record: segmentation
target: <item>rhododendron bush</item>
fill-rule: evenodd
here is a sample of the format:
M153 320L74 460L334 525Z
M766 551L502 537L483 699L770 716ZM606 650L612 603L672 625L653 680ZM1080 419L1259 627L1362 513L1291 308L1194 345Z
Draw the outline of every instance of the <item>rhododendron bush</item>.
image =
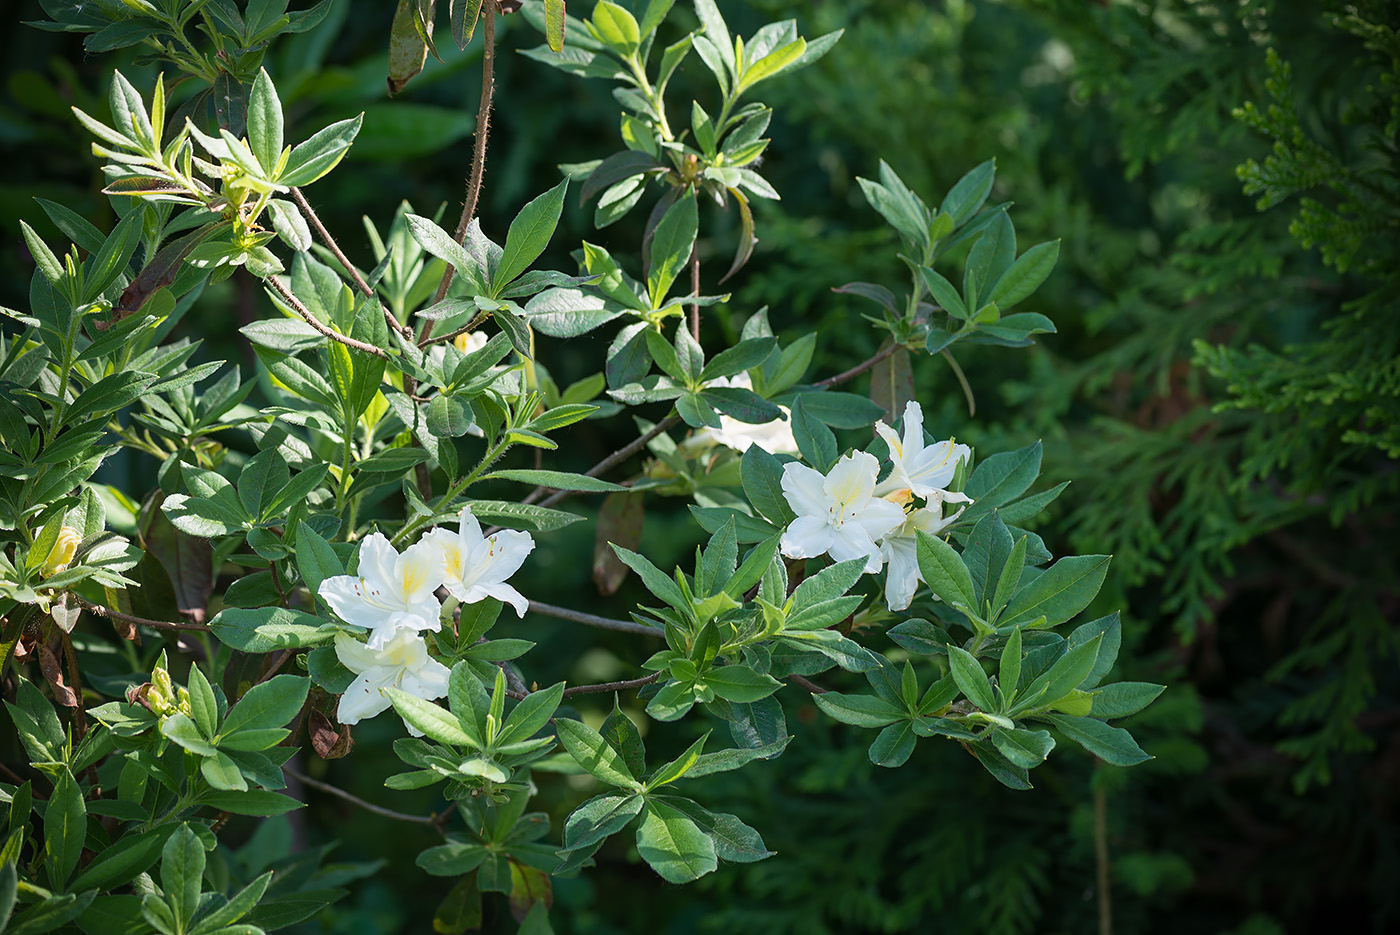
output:
M456 224L409 207L369 221L374 267L356 266L312 208L335 197L335 168L354 154L362 117L293 129L262 52L281 35L314 29L334 0L289 13L281 1L46 4L55 28L91 33L94 52L136 45L165 71L148 83L114 73L108 117L74 109L120 221L105 233L62 204L41 204L70 245L23 228L36 267L27 308L8 309L0 356L0 600L7 707L29 761L6 770L0 913L12 932L258 933L305 921L344 893L347 872L240 875L223 854L230 816L274 817L302 807L308 759L354 757L353 728L372 718L393 720L400 767L374 802L337 791L356 806L431 826L444 837L417 858L423 873L459 879L437 916L438 931L465 931L488 893L509 893L523 932L549 931L549 876L585 873L608 838L626 834L658 877L675 884L770 855L762 830L691 798L705 776L781 756L790 739L777 693L807 693L830 719L870 730L869 760L899 768L921 740L979 759L992 782L1030 789L1032 771L1065 740L1116 766L1147 759L1129 734L1107 723L1145 707L1160 686L1104 682L1121 644L1118 614L1076 622L1103 584L1108 556L1054 557L1027 524L1064 486L1034 492L1041 447L987 453L930 432L908 369L911 355L938 355L954 370L959 343L1022 347L1055 328L1029 301L1055 265L1057 242L1020 247L1007 204L989 204L995 166L978 164L936 201L914 192L883 162L859 183L908 271L906 282L830 284L871 301L862 323L883 335L878 353L836 374L811 373L817 333L779 342L764 309L744 307L741 284L763 214L754 202L780 196L762 174L771 110L757 98L765 84L839 50L839 33L805 39L791 20L732 36L714 0L598 3L579 21L559 1L446 3L454 42L484 41L484 86L465 203ZM617 151L565 170L500 232L478 220L489 128L496 19L510 12L542 30L530 64L612 84L622 111ZM568 606L569 594L531 590L530 553L564 526L596 515L611 583L634 574L651 597L608 618ZM608 684L538 684L531 670L551 652L499 624L504 607L635 635L632 677ZM201 357L198 343L171 334L197 316L204 287L236 274L257 279L266 299L243 333L256 370ZM679 498L705 535L692 564L660 568L614 520L625 498ZM570 270L538 267L563 213L581 201L603 228L636 210L646 225L630 253L578 243ZM390 40L390 88L403 89L433 53L434 3L401 2ZM581 474L556 455L604 418L639 427L635 439ZM595 375L560 391L547 368L563 344L595 331L604 337ZM720 724L671 761L648 763L635 717L657 738L682 718ZM585 792L557 828L529 805L547 775L572 774ZM721 272L701 265L703 202L738 220ZM120 490L98 471L118 448L144 460L149 487ZM429 819L396 811L396 795L433 786L445 805ZM684 62L714 77L704 101L667 94ZM734 342L706 323L719 305L745 323ZM154 616L153 574L168 575L174 610ZM131 672L89 677L97 653L128 660ZM141 517L138 539L108 521L120 511ZM594 718L585 695L609 701Z

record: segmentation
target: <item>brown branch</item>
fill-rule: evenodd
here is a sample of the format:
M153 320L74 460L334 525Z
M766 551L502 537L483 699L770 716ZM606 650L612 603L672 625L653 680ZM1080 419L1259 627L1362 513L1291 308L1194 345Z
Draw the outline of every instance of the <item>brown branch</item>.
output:
M409 823L420 824L437 827L440 819L438 815L426 816L412 815L385 808L361 799L346 791L303 774L288 766L283 766L283 771L305 785L337 797L372 813L388 818Z
M292 309L319 333L350 348L388 360L389 355L381 348L338 333L324 324L311 313L309 309L274 276L264 279L287 303Z
M1110 883L1110 869L1107 834L1106 793L1103 781L1096 781L1094 792L1094 833L1096 864L1096 883L1099 920L1099 935L1113 935ZM1102 780L1102 775L1095 778Z
M661 672L655 672L648 676L632 680L574 686L564 688L563 697L580 694L603 693L615 691L623 691L641 687L656 681L661 677Z
M101 616L128 623L150 627L156 629L178 631L212 632L211 628L205 624L191 623L180 623L154 620L133 615L123 613L89 601L74 592L69 592L75 599L87 609Z
M793 673L787 676L788 680L804 688L813 694L823 694L830 691L820 686L801 675Z
M473 332L483 324L487 317L485 312L479 314L467 324L446 335L435 337L426 336L417 344L421 349L433 344L450 342L460 335Z
M698 239L693 245L689 262L691 286L691 295L699 296L700 284L700 266L698 252ZM693 338L698 342L700 337L700 306L697 301L690 304L690 326Z
M480 7L484 31L483 82L475 129L472 167L463 208L455 233L455 240L460 244L464 242L469 224L476 213L482 182L489 134L494 84L495 32L496 0L489 0ZM434 305L444 299L456 271L449 263L434 298ZM431 335L433 324L429 321L424 337Z
M599 628L662 638L663 634L660 629L628 621L614 619L581 612L558 606L531 600L528 608L533 612L548 616L572 621Z
M665 431L679 424L681 420L678 416L672 415L664 419L640 437L602 460L586 472L586 476L597 477L645 447L647 443ZM541 506L550 506L572 495L574 492L561 490L542 501ZM545 487L538 487L521 502L528 504L535 502L542 493L551 488Z
M377 295L342 251L338 244L323 224L299 188L294 186L290 188L293 197L303 214L315 229L322 241L333 254L362 293L369 298L378 301ZM381 302L380 307L389 326L408 337L412 337L412 329L398 321L388 307Z
M844 383L869 370L893 354L904 345L893 343L891 345L881 350L867 360L844 372L817 382L814 386L828 388Z

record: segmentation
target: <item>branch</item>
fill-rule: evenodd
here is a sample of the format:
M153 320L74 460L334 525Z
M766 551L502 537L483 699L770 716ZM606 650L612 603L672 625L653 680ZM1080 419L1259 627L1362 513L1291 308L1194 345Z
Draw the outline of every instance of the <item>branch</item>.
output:
M305 785L333 795L372 813L388 818L409 823L437 826L441 816L426 816L412 815L384 808L359 798L339 788L305 775L288 766L283 766L284 772Z
M663 637L662 631L657 628L628 621L614 619L576 611L566 608L531 600L528 608L533 612L548 616L572 621L599 628L657 637Z
M648 442L667 430L682 422L678 416L672 415L667 417L637 439L605 458L586 472L586 476L596 477L620 463L646 446ZM541 506L550 506L572 495L574 492L561 490L542 501ZM527 504L534 503L542 493L550 488L541 486L532 491L522 502Z
M813 694L823 694L829 691L806 678L798 674L788 674L787 679L795 684L800 686Z
M481 5L484 33L483 84L474 134L473 162L464 205L455 234L455 239L459 245L464 242L468 226L476 213L484 170L494 87L495 23L496 0L489 0ZM448 264L432 304L442 302L455 275L455 268ZM425 338L431 334L433 323L428 322Z
M883 349L867 360L844 372L817 382L815 386L827 388L844 383L869 370L899 350L904 345L893 343L891 345Z
M290 188L293 197L303 214L315 229L322 241L333 254L362 293L369 298L378 301L377 295L342 251L337 243L316 214L299 188L294 186ZM381 302L380 306L388 325L408 337L412 337L412 329L398 321L388 307Z
M698 253L698 239L693 245L689 263L691 290L692 295L698 296L700 289L700 265ZM700 307L697 301L691 304L689 309L690 327L694 339L698 342L700 337Z
M328 327L315 317L306 306L281 283L274 275L265 280L288 304L301 317L319 333L346 346L387 360L389 355L383 350L375 346L341 334Z
M648 676L632 680L597 684L582 685L564 688L562 697L580 694L602 693L629 690L641 687L656 681L661 677L661 672L655 672Z
M120 621L162 630L212 632L209 626L196 623L180 623L154 620L124 613L91 602L74 592L69 592L77 601L87 609L101 616Z

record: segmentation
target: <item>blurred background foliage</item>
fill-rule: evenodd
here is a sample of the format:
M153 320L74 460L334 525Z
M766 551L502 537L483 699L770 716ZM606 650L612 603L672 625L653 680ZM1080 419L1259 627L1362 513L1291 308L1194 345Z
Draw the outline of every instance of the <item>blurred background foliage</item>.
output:
M819 0L796 10L806 36L847 28L833 54L765 92L776 113L764 172L784 198L756 206L759 246L730 303L706 319L715 344L765 304L778 332L822 331L816 374L841 370L875 350L878 334L859 322L863 300L829 291L847 280L900 282L889 234L854 184L886 159L913 189L931 197L985 158L997 158L996 202L1013 200L1024 243L1063 238L1058 268L1035 302L1061 329L1026 352L959 350L978 403L975 419L942 360L918 359L914 379L933 433L999 451L1044 438L1046 481L1074 483L1039 526L1052 549L1115 554L1099 608L1124 608L1127 678L1169 683L1168 694L1129 726L1156 760L1126 772L1065 752L1037 771L1038 788L1021 794L997 786L954 744L921 744L902 770L873 768L858 732L827 721L795 687L781 693L795 741L781 759L712 779L699 792L762 830L775 859L726 869L682 890L664 885L619 841L581 879L555 881L557 932L1087 932L1100 925L1099 872L1111 881L1113 925L1118 932L1285 933L1396 930L1400 868L1396 490L1400 479L1400 243L1400 8L1390 2L1143 0ZM479 85L480 40L460 54L450 43L398 99L385 97L385 46L393 5L339 2L323 26L274 46L267 62L289 111L289 136L364 109L366 129L315 205L354 260L369 263L361 214L383 229L402 198L424 213L459 206ZM5 5L0 304L23 305L31 266L17 229L20 216L55 237L32 198L52 198L109 228L97 162L80 147L70 104L102 117L113 57L85 55L77 39L16 26L43 16L34 2ZM519 205L558 180L558 166L615 150L616 108L603 84L571 79L508 52L498 62L498 105L481 214L486 231L501 233ZM412 867L430 832L368 816L312 792L312 807L287 826L265 823L251 848L326 845L352 820L388 859L309 932L422 931L449 884ZM533 616L509 628L542 644L538 683L626 678L650 648ZM519 582L524 593L616 616L638 592L600 599L590 579L592 532L581 524L541 539ZM239 275L209 292L181 327L204 340L203 358L252 361L235 328L271 309ZM308 772L403 811L425 813L437 803L381 790L397 725L384 718L358 729L355 743L385 756L304 765ZM642 548L659 564L680 560L701 534L678 504L650 500ZM593 233L590 212L569 207L549 259L562 269L583 236L626 254L640 234L628 221ZM603 348L589 337L542 352L561 386L588 373ZM795 12L782 0L734 0L721 4L736 33ZM627 438L628 425L583 436L566 453L582 470ZM568 777L538 777L557 820L587 792ZM708 270L722 269L738 235L732 221L699 246ZM133 460L104 468L135 492L154 486L154 464ZM499 42L509 51L540 42L521 17L505 17ZM487 930L514 931L506 911L488 902ZM677 80L708 89L693 60ZM141 67L119 63L140 87Z

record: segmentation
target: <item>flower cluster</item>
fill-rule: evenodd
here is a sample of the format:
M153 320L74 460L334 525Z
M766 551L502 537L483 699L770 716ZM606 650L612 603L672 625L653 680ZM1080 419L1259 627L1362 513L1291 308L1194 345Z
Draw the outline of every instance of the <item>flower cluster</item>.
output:
M521 617L529 607L525 597L505 581L518 570L535 545L529 533L507 530L484 537L479 521L464 507L457 532L439 528L430 529L418 543L399 553L384 535L376 533L366 538L360 546L358 574L327 577L317 592L343 621L368 631L365 643L343 633L334 641L337 658L358 677L341 697L336 718L348 725L379 714L392 704L382 689L393 687L430 701L447 695L449 669L429 655L421 631L441 629L441 606L435 593L442 586L461 603L474 603L490 597L511 605Z
M904 412L902 438L882 421L875 428L888 447L891 469L885 481L879 481L880 462L869 452L856 451L842 457L827 475L799 463L785 464L781 483L785 498L797 516L782 535L781 550L790 558L809 558L827 554L838 562L866 558L866 573L875 574L888 564L886 599L890 611L907 609L921 580L916 557L916 533L936 534L953 522L965 507L945 517L943 504L972 502L965 494L948 490L960 463L970 459L972 449L951 439L926 446L920 404L910 401Z

